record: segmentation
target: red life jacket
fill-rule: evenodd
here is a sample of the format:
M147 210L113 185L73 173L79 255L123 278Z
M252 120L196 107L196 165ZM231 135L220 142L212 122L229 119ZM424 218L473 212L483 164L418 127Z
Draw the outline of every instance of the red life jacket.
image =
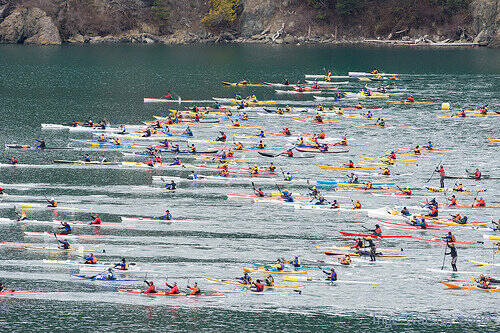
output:
M264 289L264 285L261 283L255 283L257 293L258 292L262 292Z

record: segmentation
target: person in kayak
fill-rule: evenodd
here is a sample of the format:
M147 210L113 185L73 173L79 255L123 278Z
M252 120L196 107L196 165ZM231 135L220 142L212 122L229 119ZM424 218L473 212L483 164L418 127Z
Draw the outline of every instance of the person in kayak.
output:
M192 137L193 135L193 133L189 126L188 126L183 133L183 135L189 136Z
M317 198L317 201L313 204L316 205L327 205L325 204L329 203L320 193Z
M399 190L401 191L403 195L410 196L412 195L412 192L410 188L408 187L401 189L400 187Z
M340 204L336 201L338 200L334 200L333 203L332 203L330 208L333 209L338 209L340 208Z
M373 114L368 110L365 114L363 114L364 117L368 119L369 119L373 118Z
M354 162L352 160L348 160L350 161L346 164L344 164L345 167L350 168L354 168Z
M486 207L486 205L485 200L481 197L480 199L476 199L477 204L474 204L473 207Z
M242 284L247 285L251 284L252 283L252 279L248 272L245 272L243 276L241 277L236 278L236 280L240 280Z
M277 261L275 265L273 267L278 271L283 271L285 268L285 266L282 260L281 259L277 259Z
M270 287L274 286L274 278L270 273L265 279L264 284L265 282L265 285Z
M89 154L85 154L83 157L83 161L86 162L91 162L91 158Z
M335 143L336 146L346 146L348 145L348 141L345 135L339 142Z
M88 264L97 264L98 260L97 259L92 252L88 257L84 259L86 261L83 263Z
M20 214L18 216L18 221L24 221L29 219L26 212L23 210L21 210Z
M125 258L122 258L121 262L115 264L114 267L116 269L123 271L125 271L129 269L129 264L127 263Z
M401 213L402 216L410 216L411 214L407 208L408 207L403 207L403 208L400 213Z
M352 262L351 258L349 254L346 254L344 257L339 259L339 262L343 265L350 265Z
M451 231L446 235L441 238L444 240L444 241L454 243L456 241L455 237L452 233Z
M216 141L225 142L226 142L227 138L226 134L222 131L220 131L220 136L216 138Z
M449 207L450 206L457 206L457 200L455 196L456 195L452 195L452 197L447 199L449 201L450 201Z
M358 184L359 182L358 176L353 173L352 172L350 176L348 176L348 183L353 184Z
M256 147L260 149L262 149L266 147L266 145L262 142L264 141L260 140Z
M309 188L310 192L310 195L314 198L316 198L320 193L316 186L312 186L314 187Z
M62 240L62 241L58 239L57 240L59 244L58 248L60 249L64 249L66 250L71 248L71 246L67 239Z
M323 131L325 130L321 130L319 134L317 136L318 139L325 139L326 135L327 134Z
M294 199L291 192L285 189L281 190L280 189L281 194L281 198L286 202L294 202Z
M454 217L452 214L453 218L452 221L459 224L466 224L468 219L468 217L464 215L464 216L459 215L461 214L456 214Z
M219 176L224 177L229 177L229 173L228 169L223 169L219 172Z
M5 191L5 189L0 187L0 195L2 195L6 194Z
M46 199L46 200L48 203L47 207L49 207L54 208L58 206L58 202L53 198L49 199Z
M19 162L18 159L14 156L10 157L11 158L7 157L6 158L8 159L10 164L13 165L19 164L17 163Z
M263 292L264 290L264 283L263 285L260 279L257 279L257 281L252 283L252 286L255 287L255 291L258 292Z
M230 120L232 121L232 126L235 127L239 127L241 126L238 120L238 119L233 120L235 121Z
M293 148L291 148L281 154L287 157L291 157L290 158L294 156L293 152Z
M427 225L426 220L425 218L422 218L416 222L415 225L415 226L420 228L423 229L427 229Z
M288 173L284 174L284 181L286 181L291 182L293 179L293 177L290 172L286 172Z
M166 210L165 214L159 217L158 216L158 220L172 220L172 215L169 210Z
M173 283L173 285L169 285L167 281L166 283L165 281L166 287L170 288L170 291L165 294L167 295L171 295L180 294L180 291L178 287L176 282Z
M260 130L258 134L256 136L261 138L265 138L265 134L263 130Z
M318 113L314 116L314 119L316 122L323 123L323 119L321 115Z
M428 215L430 217L438 217L439 212L438 211L437 205L433 205L430 207L430 211Z
M195 282L193 286L194 287L190 287L189 285L186 287L192 291L187 295L197 295L201 294L201 291L197 284L197 282Z
M168 190L175 190L177 185L174 181L175 180L171 180L171 182L170 183L165 185L165 188Z
M360 200L354 201L355 200L351 200L353 205L353 209L357 210L362 208L362 206L360 202Z
M395 151L391 151L391 153L387 155L386 154L387 158L392 159L396 159L397 157Z
M390 169L388 167L384 167L383 169L382 167L381 175L390 175Z
M102 221L101 222L101 217L96 213L95 215L91 214L91 219L92 219L94 220L90 222L90 225L100 225Z
M382 236L382 232L381 228L377 223L375 226L375 229L371 230L371 231L373 235L378 237Z
M280 133L285 135L286 136L291 136L292 134L288 127L286 127L281 131L280 132Z
M298 138L298 140L296 144L296 146L300 147L305 145L305 142L303 137L299 137L301 138Z
M478 168L476 168L476 170L472 173L469 174L470 177L476 180L480 180L482 175Z
M322 271L326 276L326 280L329 281L336 281L338 277L337 278L337 273L335 271L333 267L332 267L330 271L328 271L322 270Z
M63 235L67 235L71 234L72 230L70 225L66 222L65 221L61 221L61 226L63 227L59 227L58 230L60 230L59 233Z
M142 292L145 294L153 294L157 292L153 281L149 281L145 280L144 281L148 287L145 291Z
M157 164L162 164L162 160L160 156L161 155L156 155L155 153L154 157L155 159L154 163Z
M271 162L268 168L267 168L269 172L275 172L276 170L276 166Z
M179 157L175 157L174 160L170 165L173 165L171 166L177 165L177 166L181 165L181 162Z
M265 197L265 194L263 190L261 189L263 188L255 189L254 187L253 191L254 189L254 194L259 197Z
M259 168L257 164L255 164L249 171L251 175L258 175L260 172Z
M454 271L458 271L456 264L458 256L457 251L455 247L453 242L451 242L447 241L446 244L447 246L450 250L450 252L445 252L445 255L450 255L451 257L451 262L452 270ZM450 233L451 235L451 232Z
M453 189L453 191L459 192L463 192L464 190L462 183L459 183L455 185Z
M421 155L421 153L420 146L418 145L413 149L412 148L411 152L416 155Z
M301 267L301 263L299 257L297 256L295 256L291 263L291 264L294 268L298 268Z
M356 250L357 253L360 249L364 248L364 244L362 239L360 238L356 239L355 242L356 242L354 246L351 246L351 248Z
M406 102L410 103L414 103L415 101L415 100L413 96L409 96L408 98L407 96Z
M36 141L40 144L35 148L43 149L47 148L47 146L45 140L46 139L35 139L35 141Z

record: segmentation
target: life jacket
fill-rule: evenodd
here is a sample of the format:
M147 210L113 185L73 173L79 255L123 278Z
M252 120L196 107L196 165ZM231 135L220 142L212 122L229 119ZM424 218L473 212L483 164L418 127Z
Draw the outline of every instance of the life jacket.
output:
M482 200L478 200L477 206L482 207L486 206L485 205L485 201L483 198Z
M256 283L253 285L255 285L257 293L258 292L262 292L264 289L264 285L261 283Z
M154 293L156 293L156 290L154 284L151 284L148 288L148 289L144 291L145 294Z
M91 224L101 224L101 218L100 216L96 216L94 220Z
M265 193L261 190L257 190L256 193L256 195L260 197L264 197L265 195Z
M324 132L325 131L321 131L319 135L318 136L319 139L324 139L326 136Z
M179 286L173 286L175 287L171 288L170 292L167 294L179 294L180 292L179 288L177 287Z
M444 168L440 168L439 171L440 173L440 177L445 177L445 172Z
M190 288L191 290L191 291L189 295L195 295L200 294L200 290L199 287L194 287Z
M378 236L382 235L382 231L380 227L379 227L375 229L374 234Z
M455 198L451 198L450 201L450 206L456 206L457 204L457 199Z
M242 150L243 148L244 147L240 144L238 144L235 149L236 150Z
M344 165L349 168L353 168L354 166L353 162L350 162Z

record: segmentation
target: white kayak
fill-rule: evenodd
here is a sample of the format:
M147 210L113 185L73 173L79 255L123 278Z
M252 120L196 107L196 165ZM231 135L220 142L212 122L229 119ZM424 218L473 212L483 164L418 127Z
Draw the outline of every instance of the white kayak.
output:
M324 80L329 77L329 78L334 79L343 79L350 78L350 76L337 76L319 75L314 75L306 74L305 77L307 79L320 79Z
M325 81L313 81L307 80L305 81L309 84L316 84L316 83L321 86L322 85L340 85L349 84L349 81L329 81L331 82Z
M384 77L391 76L396 76L399 74L383 73L378 73L376 74L364 72L348 72L349 77L373 77L380 76Z
M205 176L198 175L198 179L194 180L183 178L178 177L158 176L153 176L153 183L164 183L168 182L172 180L182 182L214 183L240 183L249 184L253 182L256 184L268 184L291 185L314 185L317 183L314 181L308 181L304 179L295 179L291 181L285 181L282 179L273 178L255 177L233 177L211 176Z

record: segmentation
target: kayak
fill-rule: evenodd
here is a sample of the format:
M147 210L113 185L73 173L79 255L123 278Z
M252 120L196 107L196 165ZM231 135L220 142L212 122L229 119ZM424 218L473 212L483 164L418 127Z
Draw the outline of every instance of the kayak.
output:
M252 87L263 86L266 84L253 84L249 83L235 82L229 82L221 81L222 84L226 86L233 86L248 87Z
M489 289L481 288L476 285L462 285L462 286L454 284L447 282L440 282L442 283L446 286L451 289L463 289L474 290L492 292L500 292L500 287L490 288Z
M73 160L53 160L53 163L58 164L73 164L92 165L121 165L121 162L107 162L93 161Z
M318 153L347 153L350 151L348 150L329 151L323 151L319 149L313 148L294 148L298 151L301 152Z
M493 208L497 209L500 208L500 206L485 206L467 205L459 204L453 205L445 204L441 204L439 205L443 207L447 207L454 208L452 207L465 208Z
M105 237L107 236L99 235L88 235L68 234L58 234L46 232L34 232L24 231L25 236L38 237L54 237L56 236L62 238L78 238L82 237L87 238L92 238Z
M365 237L382 238L412 238L412 236L410 235L389 235L391 236L385 235L378 236L371 234L353 233L338 231L344 236Z
M123 223L129 222L138 223L136 222L145 223L164 223L185 222L203 222L205 221L197 220L186 220L176 219L168 220L156 218L133 217L131 217L121 216L121 219Z
M455 226L481 226L483 227L487 225L487 223L468 223L462 224L455 222L451 221L435 220L434 221L435 223L444 225Z
M444 229L432 226L427 226L427 228L425 229L405 223L396 223L382 220L378 219L379 223L380 222L386 226L398 229L416 230L419 231L433 230L442 231L448 231L451 229Z
M236 280L227 280L204 277L206 279L210 281L224 284L228 284L242 286L251 286L251 284L245 284L240 281ZM271 286L264 286L267 288L300 288L304 286L299 285L273 285Z
M470 262L476 265L483 266L500 266L500 263L490 263L480 262L471 260L467 260Z
M453 188L441 188L425 186L425 188L432 192L451 192L466 193L470 193L483 192L487 191L487 189L473 190L466 190L458 191Z
M21 210L27 208L38 208L47 209L66 210L79 211L83 211L83 209L71 207L58 206L56 207L49 206L45 204L37 203L14 203L14 208Z
M362 159L369 160L386 161L402 161L407 162L414 161L418 161L418 157L417 159L402 159L396 158L398 159L393 159L386 157L376 157L378 158L373 157L361 156Z
M307 274L307 272L305 271L279 271L275 269L256 269L247 267L243 267L243 271L245 272L258 273L273 274L292 275L303 274Z
M491 142L495 142L494 143L500 142L500 139L494 138L489 138L487 139Z
M283 280L289 282L315 282L332 283L336 283L357 284L379 285L381 284L380 282L362 281L341 280L331 281L324 279L315 279L311 277L301 276L283 276Z
M350 183L331 181L322 180L318 180L315 182L319 185L327 185L346 186L351 186L355 187L358 186L362 187L367 185L363 184L355 183ZM393 182L373 182L372 185L377 186L391 185L395 185L395 183Z
M483 235L483 238L489 240L500 240L500 235L485 235L487 234Z
M377 167L373 166L372 168L371 166L365 167L352 167L340 166L336 166L324 165L316 164L319 168L324 169L329 169L348 170L370 170L377 169Z
M0 245L3 246L15 248L30 249L35 250L54 251L73 252L71 251L77 252L100 253L105 253L105 250L86 250L82 248L84 247L74 247L67 249L65 249L57 247L39 246L33 243L29 243L7 242L0 242Z
M327 120L323 119L321 122L313 119L312 118L310 119L304 118L292 117L293 120L305 122L314 123L322 124L327 123L340 122L340 120Z
M376 73L358 72L348 72L348 76L351 77L375 77L379 76L384 77L396 76L399 74L381 73Z
M224 294L220 293L208 294L204 294L190 295L186 293L173 294L169 294L165 292L160 292L144 294L144 290L136 290L118 289L118 292L140 294L151 296L159 296L180 297L221 297L225 296Z
M35 146L26 145L10 144L6 144L5 147L10 149L14 149L33 150L70 150L75 149L72 147L53 147L39 148Z
M409 105L416 104L431 104L434 102L425 101L427 102L419 101L412 102L406 101L384 101L385 103L400 104L411 104Z
M55 260L43 259L42 261L43 263L52 264L58 264L76 266L92 266L99 270L103 271L103 267L106 267L115 264L98 262L94 264L91 264L82 262L67 260Z
M103 277L99 275L95 276L88 276L76 274L72 274L71 276L83 279L85 279L97 281L101 281L118 282L123 282L140 281L144 281L141 279L115 279L111 280Z
M431 242L446 243L446 241L440 238L433 238L429 239L416 237L415 236L412 238L419 240ZM472 242L460 241L456 241L452 243L459 244L481 244L478 242Z
M17 294L37 294L38 292L25 291L9 290L5 290L0 292L0 296L6 295Z
M233 104L247 103L247 104L255 106L256 105L263 105L276 104L276 101L254 101L242 100L230 99L229 101Z
M343 252L337 252L325 251L324 254L334 256L343 256L347 255L352 256L370 256L369 251L370 250L362 250L360 253L356 252L347 252L349 253ZM407 255L389 254L383 254L379 252L378 252L374 255L377 257L386 257L405 258L406 256Z

